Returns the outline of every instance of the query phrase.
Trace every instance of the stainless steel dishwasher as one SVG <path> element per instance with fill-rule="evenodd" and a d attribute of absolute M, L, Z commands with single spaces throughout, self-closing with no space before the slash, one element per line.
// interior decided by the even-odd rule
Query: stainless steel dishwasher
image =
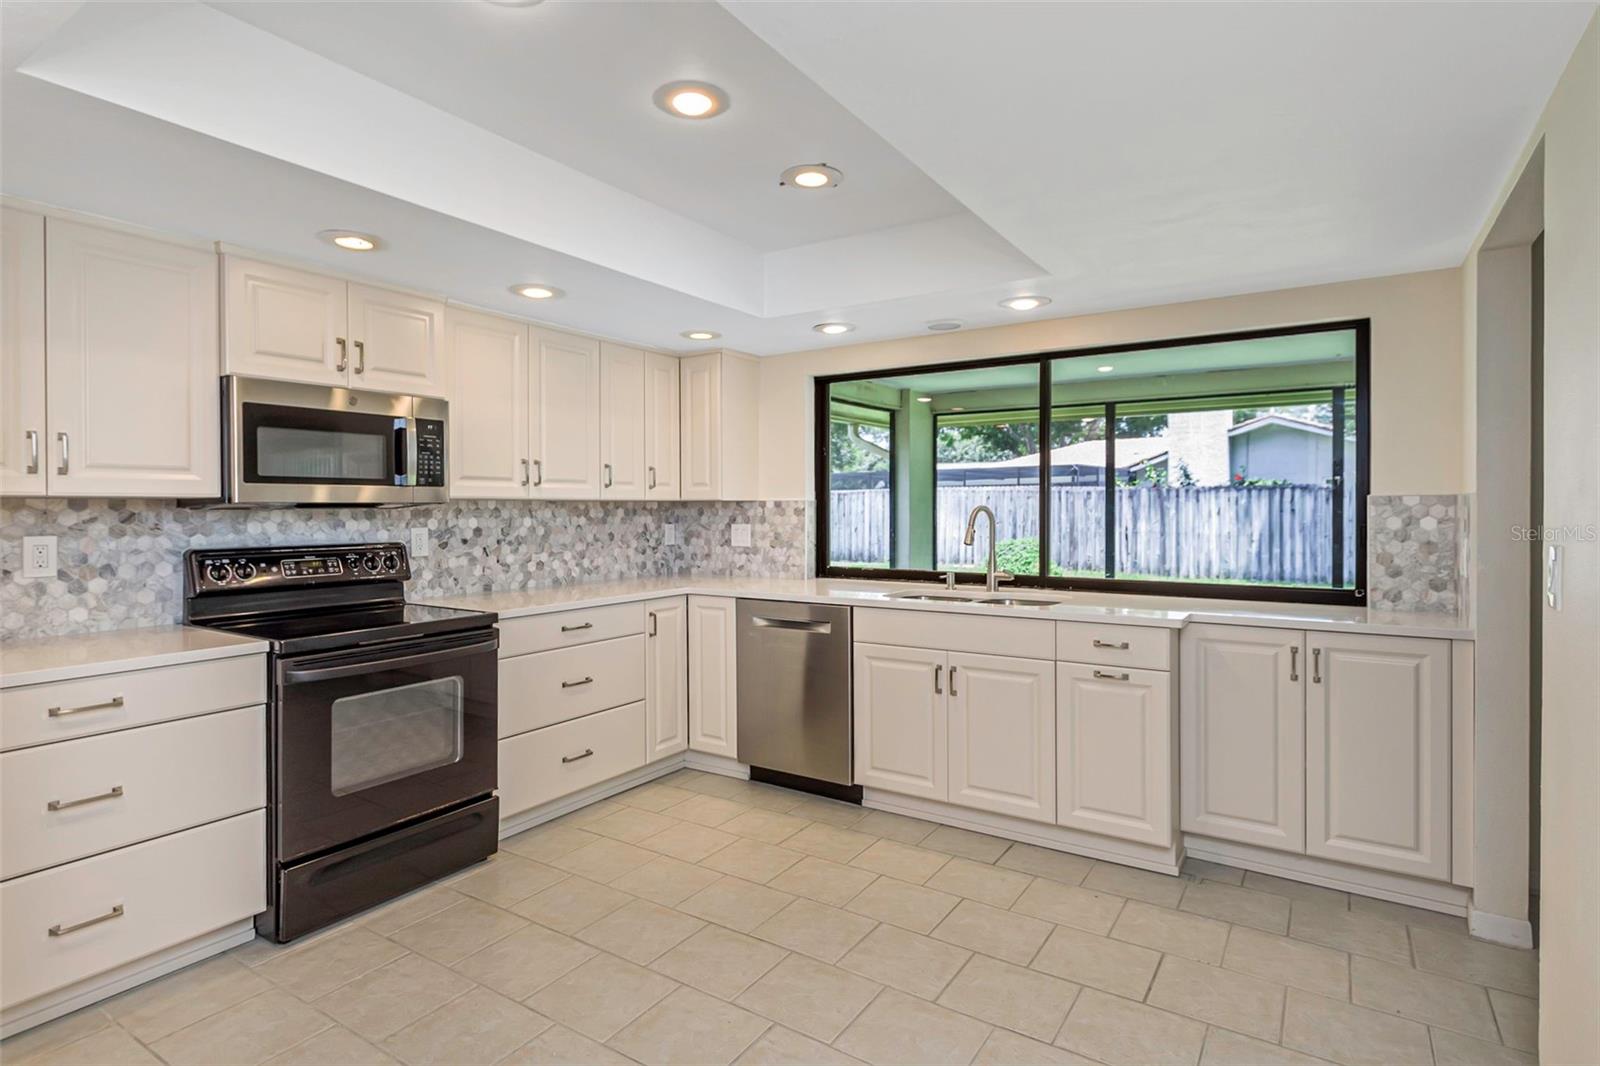
<path fill-rule="evenodd" d="M 859 801 L 860 791 L 853 787 L 850 612 L 847 607 L 746 599 L 737 602 L 737 751 L 739 760 L 752 767 L 752 778 L 808 787 L 797 778 L 842 787 L 810 789 Z"/>

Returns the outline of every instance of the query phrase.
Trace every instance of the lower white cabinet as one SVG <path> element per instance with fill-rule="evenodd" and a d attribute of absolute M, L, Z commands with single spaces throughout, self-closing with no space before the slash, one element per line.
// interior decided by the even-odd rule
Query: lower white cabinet
<path fill-rule="evenodd" d="M 1164 847 L 1173 843 L 1173 781 L 1172 736 L 1174 709 L 1169 672 L 1061 662 L 1057 667 L 1056 735 L 1059 769 L 1057 822 L 1063 826 Z"/>
<path fill-rule="evenodd" d="M 1310 855 L 1446 881 L 1451 875 L 1451 735 L 1450 650 L 1448 641 L 1351 634 L 1309 633 L 1310 683 L 1306 691 L 1306 850 Z"/>
<path fill-rule="evenodd" d="M 502 820 L 638 768 L 645 763 L 645 703 L 636 702 L 500 740 L 498 751 L 498 790 Z"/>
<path fill-rule="evenodd" d="M 689 749 L 737 759 L 737 707 L 736 600 L 726 597 L 690 596 L 687 603 L 688 689 L 688 745 Z"/>
<path fill-rule="evenodd" d="M 949 799 L 948 721 L 949 710 L 945 686 L 947 655 L 944 651 L 856 643 L 853 651 L 855 784 L 940 801 Z"/>
<path fill-rule="evenodd" d="M 653 761 L 684 751 L 688 746 L 688 603 L 686 597 L 678 596 L 648 602 L 645 650 L 646 710 L 646 761 Z"/>
<path fill-rule="evenodd" d="M 1050 661 L 951 652 L 947 661 L 949 802 L 1041 822 L 1056 821 L 1057 760 L 1056 749 L 1057 721 L 1055 690 L 1056 665 Z"/>

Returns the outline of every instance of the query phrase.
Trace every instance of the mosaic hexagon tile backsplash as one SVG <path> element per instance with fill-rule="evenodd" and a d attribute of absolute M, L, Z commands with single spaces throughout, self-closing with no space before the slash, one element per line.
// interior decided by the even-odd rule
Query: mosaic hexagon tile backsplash
<path fill-rule="evenodd" d="M 0 503 L 0 640 L 173 623 L 182 616 L 182 554 L 188 548 L 410 540 L 411 529 L 426 528 L 432 551 L 413 561 L 412 596 L 512 590 L 532 586 L 680 573 L 796 577 L 810 573 L 813 519 L 805 502 L 578 502 L 466 501 L 401 509 L 187 508 L 150 500 L 25 499 Z M 21 579 L 23 536 L 57 536 L 58 568 L 54 579 Z M 732 548 L 728 527 L 735 522 L 752 525 L 751 548 Z M 663 524 L 676 523 L 678 544 L 665 545 Z"/>
<path fill-rule="evenodd" d="M 1467 603 L 1467 578 L 1470 568 L 1468 528 L 1471 496 L 1437 495 L 1368 496 L 1368 605 L 1375 610 L 1458 612 Z"/>

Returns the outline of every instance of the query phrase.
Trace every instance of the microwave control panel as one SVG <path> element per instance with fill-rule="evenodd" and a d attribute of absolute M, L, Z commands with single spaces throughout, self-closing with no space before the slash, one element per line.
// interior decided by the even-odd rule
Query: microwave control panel
<path fill-rule="evenodd" d="M 442 420 L 422 419 L 415 419 L 417 467 L 414 484 L 420 487 L 445 487 L 445 424 Z"/>

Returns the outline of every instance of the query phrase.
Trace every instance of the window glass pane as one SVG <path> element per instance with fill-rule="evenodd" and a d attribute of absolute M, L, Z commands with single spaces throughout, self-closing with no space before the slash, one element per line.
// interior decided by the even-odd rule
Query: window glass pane
<path fill-rule="evenodd" d="M 830 474 L 829 545 L 832 565 L 885 568 L 891 566 L 893 419 L 893 411 L 836 401 L 830 409 Z"/>
<path fill-rule="evenodd" d="M 957 410 L 935 414 L 936 498 L 936 570 L 987 570 L 989 528 L 982 514 L 976 515 L 971 545 L 966 543 L 966 528 L 977 507 L 987 507 L 994 513 L 996 568 L 1021 576 L 1039 574 L 1039 486 L 1040 440 L 1035 386 L 1031 393 L 1032 408 L 970 415 Z"/>
<path fill-rule="evenodd" d="M 1086 407 L 1053 406 L 1051 424 L 1050 535 L 1050 572 L 1053 576 L 1106 578 L 1105 546 L 1106 458 L 1106 408 L 1101 405 Z"/>

